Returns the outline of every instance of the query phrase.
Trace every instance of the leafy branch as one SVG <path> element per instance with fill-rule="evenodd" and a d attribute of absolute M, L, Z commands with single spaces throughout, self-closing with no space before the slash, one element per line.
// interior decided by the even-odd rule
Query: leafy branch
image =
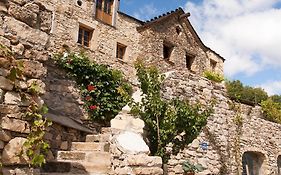
<path fill-rule="evenodd" d="M 178 99 L 175 99 L 168 101 L 163 100 L 160 95 L 162 82 L 163 82 L 164 78 L 155 67 L 146 67 L 139 61 L 135 66 L 137 70 L 137 75 L 141 85 L 141 87 L 144 97 L 140 103 L 131 102 L 131 113 L 137 116 L 140 116 L 146 125 L 147 134 L 152 155 L 157 155 L 162 157 L 165 163 L 171 154 L 175 154 L 186 145 L 192 142 L 199 134 L 202 128 L 206 125 L 208 116 L 210 116 L 212 109 L 209 107 L 205 107 L 199 104 L 190 105 L 188 101 L 182 101 Z M 167 152 L 166 147 L 171 143 L 173 144 L 171 152 Z"/>

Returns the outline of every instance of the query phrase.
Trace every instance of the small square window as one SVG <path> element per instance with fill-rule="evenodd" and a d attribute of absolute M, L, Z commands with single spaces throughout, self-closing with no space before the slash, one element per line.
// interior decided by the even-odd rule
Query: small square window
<path fill-rule="evenodd" d="M 92 37 L 93 30 L 80 26 L 79 29 L 78 36 L 78 40 L 77 42 L 82 45 L 88 47 L 90 46 L 90 41 Z"/>
<path fill-rule="evenodd" d="M 212 71 L 215 71 L 217 64 L 217 62 L 213 60 L 210 60 L 210 64 Z"/>
<path fill-rule="evenodd" d="M 192 66 L 192 65 L 194 61 L 194 58 L 196 58 L 192 55 L 188 53 L 186 53 L 186 69 L 187 67 L 190 71 Z"/>
<path fill-rule="evenodd" d="M 174 47 L 168 44 L 164 44 L 163 47 L 163 55 L 164 59 L 169 60 L 172 53 Z"/>
<path fill-rule="evenodd" d="M 123 59 L 124 59 L 125 54 L 127 46 L 124 45 L 120 43 L 117 43 L 116 58 Z"/>

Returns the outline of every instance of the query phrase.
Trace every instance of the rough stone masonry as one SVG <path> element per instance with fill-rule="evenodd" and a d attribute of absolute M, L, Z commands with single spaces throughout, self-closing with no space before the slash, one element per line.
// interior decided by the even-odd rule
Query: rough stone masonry
<path fill-rule="evenodd" d="M 168 175 L 183 174 L 181 163 L 186 160 L 203 165 L 206 169 L 202 174 L 218 174 L 229 175 L 242 173 L 242 156 L 251 155 L 261 175 L 269 175 L 278 174 L 280 154 L 280 125 L 264 120 L 259 107 L 252 107 L 235 103 L 228 99 L 224 85 L 211 82 L 201 77 L 203 71 L 208 70 L 223 74 L 223 58 L 203 44 L 188 20 L 189 14 L 185 14 L 181 8 L 146 22 L 141 21 L 119 11 L 119 0 L 110 1 L 110 8 L 105 11 L 101 10 L 95 1 L 83 0 L 2 0 L 0 4 L 0 43 L 11 49 L 19 60 L 23 63 L 24 71 L 24 78 L 16 83 L 17 88 L 26 89 L 34 81 L 39 82 L 42 91 L 39 101 L 46 103 L 50 109 L 49 117 L 54 120 L 53 126 L 49 128 L 45 138 L 52 144 L 47 160 L 51 161 L 55 159 L 59 150 L 69 150 L 73 141 L 85 141 L 85 135 L 94 131 L 82 125 L 87 117 L 82 107 L 82 101 L 74 81 L 68 78 L 65 73 L 57 68 L 50 59 L 50 56 L 66 46 L 76 51 L 84 50 L 95 62 L 107 64 L 124 72 L 128 80 L 137 85 L 133 64 L 137 59 L 141 59 L 148 65 L 156 65 L 163 72 L 174 70 L 163 86 L 163 97 L 167 99 L 178 97 L 207 104 L 213 99 L 217 101 L 214 115 L 209 118 L 207 126 L 203 130 L 199 137 L 177 155 L 172 156 L 167 166 Z M 7 58 L 0 56 L 0 115 L 1 119 L 0 142 L 0 151 L 4 174 L 35 174 L 41 172 L 29 170 L 26 165 L 26 159 L 20 159 L 16 156 L 21 150 L 21 146 L 30 130 L 30 124 L 23 116 L 22 111 L 26 104 L 15 89 L 15 85 L 6 78 L 9 73 Z M 119 174 L 128 174 L 131 168 L 135 168 L 134 174 L 162 174 L 160 158 L 143 155 L 128 155 L 121 152 L 112 143 L 112 169 Z M 242 126 L 237 124 L 238 116 L 242 116 Z M 232 106 L 240 106 L 238 112 Z M 105 1 L 101 0 L 101 6 L 104 7 Z M 109 136 L 106 141 L 112 141 Z"/>

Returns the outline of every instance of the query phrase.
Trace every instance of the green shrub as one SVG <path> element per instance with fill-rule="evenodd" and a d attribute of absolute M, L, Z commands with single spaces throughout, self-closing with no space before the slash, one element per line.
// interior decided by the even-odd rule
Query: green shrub
<path fill-rule="evenodd" d="M 183 101 L 176 99 L 170 101 L 166 101 L 162 99 L 160 95 L 161 85 L 163 80 L 163 76 L 161 76 L 156 68 L 152 67 L 148 68 L 144 67 L 140 62 L 136 66 L 138 79 L 141 83 L 141 88 L 145 96 L 140 103 L 133 103 L 131 113 L 135 115 L 140 116 L 145 123 L 146 129 L 148 131 L 147 136 L 149 140 L 150 150 L 153 155 L 157 155 L 162 157 L 165 163 L 167 161 L 170 154 L 171 153 L 167 154 L 166 148 L 169 143 L 173 143 L 173 148 L 172 153 L 176 153 L 182 148 L 191 142 L 197 137 L 201 130 L 203 126 L 205 126 L 207 122 L 207 119 L 211 112 L 211 108 L 204 108 L 199 104 L 194 105 L 190 105 L 187 101 Z"/>
<path fill-rule="evenodd" d="M 203 74 L 204 77 L 212 81 L 220 83 L 220 82 L 224 81 L 224 77 L 221 75 L 217 73 L 210 71 L 205 71 Z"/>
<path fill-rule="evenodd" d="M 265 116 L 265 119 L 278 123 L 280 123 L 281 125 L 281 103 L 274 102 L 272 99 L 268 99 L 268 100 L 262 102 L 261 105 L 263 112 Z"/>
<path fill-rule="evenodd" d="M 255 88 L 248 86 L 244 86 L 239 80 L 235 80 L 233 81 L 227 81 L 226 84 L 227 92 L 229 96 L 232 100 L 250 105 L 255 105 L 259 104 L 263 101 L 267 99 L 268 97 L 267 93 L 262 89 L 260 88 Z"/>
<path fill-rule="evenodd" d="M 85 103 L 85 108 L 89 113 L 93 120 L 105 125 L 109 124 L 110 120 L 116 116 L 119 112 L 128 102 L 130 96 L 132 92 L 132 88 L 130 84 L 125 81 L 121 72 L 116 70 L 112 69 L 105 65 L 101 65 L 93 62 L 90 62 L 87 56 L 83 54 L 73 53 L 63 53 L 65 54 L 56 55 L 54 58 L 57 64 L 64 69 L 73 77 L 74 77 L 77 83 L 80 87 L 81 93 Z"/>
<path fill-rule="evenodd" d="M 281 95 L 274 95 L 269 98 L 273 99 L 271 100 L 277 103 L 281 103 Z"/>

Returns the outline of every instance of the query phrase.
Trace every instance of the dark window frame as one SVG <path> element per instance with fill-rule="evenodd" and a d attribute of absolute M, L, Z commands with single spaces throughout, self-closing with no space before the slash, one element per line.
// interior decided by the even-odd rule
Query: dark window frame
<path fill-rule="evenodd" d="M 96 8 L 102 10 L 103 2 L 103 0 L 96 0 Z"/>
<path fill-rule="evenodd" d="M 104 6 L 103 11 L 106 13 L 111 15 L 112 13 L 112 9 L 111 9 L 113 5 L 114 1 L 113 3 L 113 0 L 104 0 Z"/>
<path fill-rule="evenodd" d="M 170 58 L 174 49 L 174 45 L 170 44 L 171 43 L 164 42 L 163 45 L 163 58 L 166 60 L 170 60 Z"/>
<path fill-rule="evenodd" d="M 82 25 L 80 25 L 79 28 L 78 35 L 78 39 L 77 43 L 81 44 L 81 45 L 86 47 L 90 47 L 90 42 L 92 38 L 93 33 L 93 29 L 90 29 Z"/>
<path fill-rule="evenodd" d="M 127 46 L 121 43 L 117 42 L 116 51 L 116 58 L 120 59 L 124 59 L 126 53 L 127 47 Z"/>
<path fill-rule="evenodd" d="M 195 55 L 191 54 L 187 52 L 186 51 L 185 58 L 186 64 L 186 68 L 189 70 L 191 70 L 193 64 L 195 59 Z"/>
<path fill-rule="evenodd" d="M 217 61 L 210 59 L 210 66 L 213 72 L 214 70 L 215 72 L 215 70 L 217 66 Z"/>

